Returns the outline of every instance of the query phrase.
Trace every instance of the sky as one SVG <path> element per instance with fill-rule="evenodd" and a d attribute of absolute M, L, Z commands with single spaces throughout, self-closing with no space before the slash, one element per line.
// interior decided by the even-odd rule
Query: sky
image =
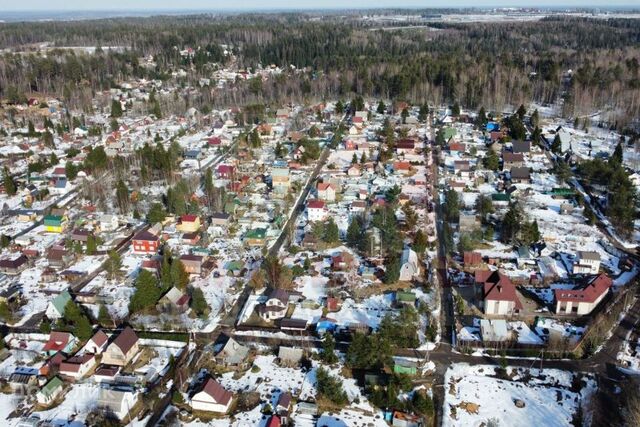
<path fill-rule="evenodd" d="M 151 10 L 254 10 L 277 9 L 370 8 L 395 7 L 495 7 L 499 6 L 548 7 L 640 7 L 640 2 L 636 0 L 477 0 L 354 0 L 347 1 L 339 0 L 243 0 L 236 2 L 217 0 L 63 0 L 24 0 L 20 1 L 6 0 L 0 0 L 0 11 L 61 11 L 80 10 Z"/>

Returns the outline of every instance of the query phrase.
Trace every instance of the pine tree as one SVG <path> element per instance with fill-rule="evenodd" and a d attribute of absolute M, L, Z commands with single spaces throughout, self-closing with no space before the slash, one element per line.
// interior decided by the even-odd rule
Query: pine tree
<path fill-rule="evenodd" d="M 123 180 L 118 180 L 116 187 L 116 200 L 120 210 L 122 214 L 128 213 L 129 209 L 129 190 Z"/>
<path fill-rule="evenodd" d="M 87 238 L 86 247 L 86 254 L 89 255 L 94 255 L 97 251 L 97 244 L 95 236 L 93 234 L 89 234 Z"/>
<path fill-rule="evenodd" d="M 348 227 L 346 236 L 346 240 L 348 245 L 353 248 L 357 248 L 359 244 L 362 237 L 362 231 L 361 224 L 359 218 L 354 216 L 351 221 Z"/>
<path fill-rule="evenodd" d="M 339 230 L 334 220 L 331 217 L 325 224 L 323 237 L 323 241 L 326 243 L 333 244 L 339 242 Z"/>
<path fill-rule="evenodd" d="M 122 106 L 119 100 L 113 99 L 111 105 L 111 118 L 115 118 L 114 119 L 122 117 L 123 113 L 122 108 Z"/>
<path fill-rule="evenodd" d="M 378 114 L 384 114 L 386 109 L 386 107 L 383 101 L 381 100 L 380 100 L 376 110 Z"/>
<path fill-rule="evenodd" d="M 5 166 L 3 170 L 3 183 L 6 194 L 10 196 L 14 196 L 17 192 L 17 188 L 12 176 L 11 175 L 7 166 Z"/>
<path fill-rule="evenodd" d="M 185 269 L 184 264 L 178 259 L 174 259 L 171 264 L 171 272 L 170 270 L 171 281 L 174 286 L 181 290 L 185 290 L 187 285 L 189 282 L 189 275 Z"/>
<path fill-rule="evenodd" d="M 562 143 L 559 134 L 556 134 L 552 143 L 551 147 L 551 151 L 556 154 L 561 154 L 562 152 Z"/>
<path fill-rule="evenodd" d="M 337 363 L 338 359 L 337 355 L 335 353 L 335 339 L 330 333 L 326 333 L 322 342 L 322 347 L 321 360 L 326 363 L 330 365 Z"/>
<path fill-rule="evenodd" d="M 111 250 L 108 254 L 108 258 L 103 262 L 103 267 L 107 274 L 107 278 L 111 280 L 120 275 L 120 271 L 122 267 L 122 262 L 120 254 L 116 250 Z"/>

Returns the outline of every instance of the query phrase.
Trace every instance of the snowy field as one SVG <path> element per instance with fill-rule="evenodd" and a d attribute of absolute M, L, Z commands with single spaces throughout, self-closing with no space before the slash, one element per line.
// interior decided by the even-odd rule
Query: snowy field
<path fill-rule="evenodd" d="M 571 391 L 573 379 L 573 374 L 563 371 L 530 369 L 529 373 L 532 377 L 527 380 L 524 368 L 507 368 L 511 381 L 495 378 L 495 367 L 478 365 L 454 364 L 445 373 L 445 397 L 443 426 L 481 426 L 491 422 L 496 426 L 524 427 L 555 426 L 572 426 L 572 419 L 578 409 L 596 389 L 595 381 L 591 379 L 584 380 L 582 390 L 578 392 Z M 521 409 L 515 404 L 519 401 L 525 404 Z"/>

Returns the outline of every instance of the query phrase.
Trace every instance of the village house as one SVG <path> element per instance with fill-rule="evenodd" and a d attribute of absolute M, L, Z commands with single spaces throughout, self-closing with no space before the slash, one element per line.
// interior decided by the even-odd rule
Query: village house
<path fill-rule="evenodd" d="M 142 230 L 133 237 L 132 242 L 133 252 L 137 254 L 143 254 L 148 255 L 157 253 L 160 245 L 160 240 L 158 236 L 154 234 L 147 230 Z"/>
<path fill-rule="evenodd" d="M 513 153 L 521 153 L 525 154 L 530 152 L 531 146 L 531 145 L 530 141 L 512 141 L 512 149 Z"/>
<path fill-rule="evenodd" d="M 116 416 L 120 420 L 122 420 L 128 416 L 136 404 L 140 395 L 138 392 L 127 386 L 122 386 L 116 387 L 113 386 L 109 387 L 101 387 L 99 390 L 97 402 L 97 407 L 106 411 Z"/>
<path fill-rule="evenodd" d="M 515 287 L 509 278 L 498 271 L 482 270 L 475 271 L 475 282 L 482 292 L 484 313 L 488 315 L 505 316 L 517 314 L 523 307 L 523 306 L 517 294 Z"/>
<path fill-rule="evenodd" d="M 211 219 L 211 224 L 215 226 L 218 226 L 225 227 L 229 224 L 230 220 L 230 215 L 226 213 L 222 212 L 215 212 L 217 213 L 212 213 L 210 217 Z"/>
<path fill-rule="evenodd" d="M 298 367 L 302 359 L 304 353 L 302 348 L 291 347 L 283 346 L 279 346 L 278 357 L 280 365 L 287 367 Z"/>
<path fill-rule="evenodd" d="M 64 389 L 64 384 L 62 380 L 57 377 L 53 377 L 50 381 L 37 392 L 36 397 L 38 404 L 45 406 L 51 405 L 57 397 L 61 395 Z"/>
<path fill-rule="evenodd" d="M 571 290 L 554 289 L 554 304 L 556 313 L 566 315 L 587 315 L 591 313 L 604 298 L 607 294 L 613 283 L 612 279 L 604 273 L 599 275 L 586 283 L 586 284 Z"/>
<path fill-rule="evenodd" d="M 600 269 L 600 265 L 601 261 L 600 256 L 597 252 L 591 251 L 579 251 L 577 259 L 573 267 L 573 274 L 598 274 Z"/>
<path fill-rule="evenodd" d="M 217 166 L 216 173 L 216 174 L 218 178 L 223 179 L 232 179 L 235 173 L 235 168 L 233 165 L 221 164 Z"/>
<path fill-rule="evenodd" d="M 469 161 L 467 160 L 455 160 L 454 163 L 454 173 L 460 176 L 460 177 L 467 178 L 471 176 L 471 166 Z"/>
<path fill-rule="evenodd" d="M 510 174 L 511 182 L 514 183 L 526 184 L 530 183 L 531 178 L 529 169 L 525 167 L 515 167 L 510 169 Z"/>
<path fill-rule="evenodd" d="M 197 255 L 185 254 L 180 257 L 180 261 L 183 265 L 187 273 L 197 275 L 201 275 L 202 271 L 203 261 L 203 256 Z"/>
<path fill-rule="evenodd" d="M 267 232 L 266 228 L 255 228 L 246 232 L 243 238 L 245 244 L 251 247 L 260 247 L 264 246 L 266 237 L 266 232 Z"/>
<path fill-rule="evenodd" d="M 46 232 L 55 233 L 61 233 L 65 230 L 67 222 L 66 220 L 66 216 L 60 215 L 48 215 L 44 217 L 44 224 Z"/>
<path fill-rule="evenodd" d="M 276 289 L 271 292 L 266 302 L 257 306 L 258 315 L 265 321 L 271 321 L 285 317 L 287 311 L 289 300 L 289 294 L 284 290 L 280 289 Z"/>
<path fill-rule="evenodd" d="M 77 339 L 71 333 L 67 332 L 55 331 L 50 332 L 48 341 L 45 344 L 42 351 L 49 355 L 54 355 L 55 353 L 62 352 L 67 354 L 71 353 L 77 342 Z"/>
<path fill-rule="evenodd" d="M 392 168 L 394 173 L 406 176 L 410 174 L 412 170 L 412 167 L 410 162 L 406 161 L 397 161 L 392 164 Z"/>
<path fill-rule="evenodd" d="M 309 200 L 307 203 L 307 212 L 308 220 L 311 222 L 324 221 L 327 216 L 327 210 L 324 202 L 320 200 Z"/>
<path fill-rule="evenodd" d="M 108 341 L 108 337 L 103 330 L 98 330 L 87 343 L 83 348 L 83 352 L 88 353 L 95 354 L 97 355 L 102 353 L 106 349 Z"/>
<path fill-rule="evenodd" d="M 174 286 L 168 291 L 160 299 L 156 304 L 156 308 L 159 312 L 172 313 L 182 313 L 186 312 L 189 308 L 189 303 L 190 299 L 189 295 L 181 291 Z"/>
<path fill-rule="evenodd" d="M 182 215 L 177 225 L 176 224 L 176 228 L 179 232 L 186 233 L 192 233 L 196 232 L 200 229 L 201 225 L 200 218 L 196 215 Z"/>
<path fill-rule="evenodd" d="M 107 348 L 103 354 L 102 363 L 109 365 L 126 366 L 139 351 L 139 340 L 134 330 L 127 326 L 122 330 L 111 344 Z"/>
<path fill-rule="evenodd" d="M 418 257 L 415 251 L 408 247 L 405 247 L 402 253 L 400 274 L 399 281 L 409 281 L 419 274 L 419 262 Z"/>
<path fill-rule="evenodd" d="M 524 166 L 524 157 L 522 153 L 514 153 L 505 151 L 502 155 L 503 159 L 503 170 L 510 170 L 513 168 L 520 168 Z"/>
<path fill-rule="evenodd" d="M 275 167 L 271 170 L 272 186 L 274 195 L 278 197 L 283 197 L 289 192 L 290 184 L 290 172 L 288 167 L 286 168 Z"/>
<path fill-rule="evenodd" d="M 119 225 L 119 221 L 117 215 L 108 214 L 100 215 L 99 222 L 99 226 L 100 230 L 104 232 L 108 232 L 115 231 Z"/>
<path fill-rule="evenodd" d="M 336 190 L 335 186 L 331 183 L 324 182 L 322 183 L 318 183 L 317 187 L 317 191 L 318 199 L 328 202 L 333 202 L 336 198 Z"/>
<path fill-rule="evenodd" d="M 68 290 L 64 290 L 52 300 L 48 302 L 47 308 L 45 312 L 46 317 L 51 320 L 56 320 L 64 316 L 65 308 L 68 302 L 71 301 L 71 296 Z"/>
<path fill-rule="evenodd" d="M 215 379 L 208 377 L 203 383 L 199 390 L 191 398 L 191 406 L 193 410 L 218 413 L 224 414 L 229 410 L 233 397 L 232 393 L 223 388 Z"/>
<path fill-rule="evenodd" d="M 218 364 L 228 368 L 239 369 L 243 369 L 247 367 L 248 363 L 247 356 L 248 358 L 249 348 L 240 344 L 231 337 L 225 334 L 221 334 L 216 347 L 218 350 L 215 356 L 215 360 Z"/>
<path fill-rule="evenodd" d="M 75 379 L 79 379 L 85 376 L 97 363 L 96 358 L 94 354 L 86 353 L 86 354 L 74 356 L 60 363 L 59 370 L 60 375 Z"/>
<path fill-rule="evenodd" d="M 29 260 L 26 256 L 22 254 L 18 254 L 13 256 L 9 258 L 0 259 L 0 272 L 9 275 L 15 275 L 19 274 L 27 268 L 29 264 Z"/>

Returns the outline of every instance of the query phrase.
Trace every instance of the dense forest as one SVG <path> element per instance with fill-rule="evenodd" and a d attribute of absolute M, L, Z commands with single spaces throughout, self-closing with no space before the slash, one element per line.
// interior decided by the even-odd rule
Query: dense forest
<path fill-rule="evenodd" d="M 170 71 L 187 67 L 192 70 L 184 84 L 193 84 L 201 77 L 209 77 L 213 68 L 229 59 L 220 45 L 230 46 L 237 67 L 249 68 L 274 64 L 287 69 L 287 75 L 257 85 L 240 81 L 225 89 L 202 88 L 192 101 L 195 106 L 219 106 L 350 97 L 355 93 L 384 99 L 404 99 L 417 103 L 425 101 L 435 104 L 459 102 L 461 106 L 476 109 L 480 106 L 499 111 L 507 107 L 532 102 L 547 104 L 562 100 L 563 114 L 569 117 L 585 115 L 600 109 L 612 112 L 610 122 L 621 129 L 640 117 L 640 20 L 554 17 L 535 22 L 481 23 L 456 24 L 434 23 L 425 28 L 387 29 L 354 16 L 311 16 L 294 14 L 264 15 L 247 14 L 221 17 L 203 15 L 193 16 L 115 19 L 69 22 L 12 23 L 0 26 L 0 48 L 6 49 L 0 60 L 0 94 L 9 100 L 31 92 L 51 93 L 87 110 L 94 93 L 117 85 L 119 81 L 132 77 L 166 79 Z M 49 50 L 46 55 L 27 52 L 44 41 L 58 47 L 79 46 L 119 46 L 125 50 L 98 49 L 95 55 L 75 53 L 65 49 Z M 152 54 L 157 66 L 151 69 L 140 66 L 140 58 Z M 198 49 L 193 58 L 185 59 L 178 51 L 188 47 Z"/>

